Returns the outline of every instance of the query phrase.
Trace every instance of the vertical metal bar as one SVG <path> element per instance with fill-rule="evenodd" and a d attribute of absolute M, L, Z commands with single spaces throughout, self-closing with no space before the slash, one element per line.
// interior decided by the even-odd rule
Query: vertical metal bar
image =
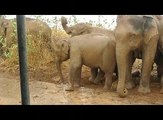
<path fill-rule="evenodd" d="M 19 60 L 20 73 L 20 77 L 21 93 L 22 105 L 29 105 L 30 103 L 29 90 L 28 79 L 27 66 L 27 62 L 26 47 L 26 38 L 25 23 L 25 16 L 23 15 L 17 15 L 16 18 L 17 22 L 17 26 L 18 40 L 18 44 Z"/>

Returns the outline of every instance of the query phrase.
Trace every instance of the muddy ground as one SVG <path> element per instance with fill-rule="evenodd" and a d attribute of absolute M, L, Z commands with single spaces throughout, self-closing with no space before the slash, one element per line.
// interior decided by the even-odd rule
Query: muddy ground
<path fill-rule="evenodd" d="M 163 94 L 159 94 L 160 86 L 160 85 L 158 81 L 156 76 L 157 76 L 156 68 L 154 66 L 154 69 L 151 74 L 151 93 L 144 95 L 137 92 L 138 86 L 135 88 L 131 90 L 129 90 L 128 96 L 125 98 L 119 98 L 118 94 L 114 91 L 109 90 L 105 92 L 102 88 L 103 88 L 104 83 L 103 82 L 98 85 L 93 84 L 88 81 L 90 74 L 89 68 L 85 67 L 83 67 L 82 72 L 82 80 L 81 78 L 82 87 L 78 88 L 75 88 L 75 91 L 71 92 L 65 91 L 66 84 L 62 84 L 57 81 L 59 81 L 59 77 L 53 64 L 54 63 L 49 63 L 48 65 L 34 72 L 30 71 L 28 72 L 29 76 L 30 104 L 33 105 L 73 105 L 127 105 L 162 105 L 163 103 Z M 20 86 L 19 72 L 18 67 L 15 70 L 7 68 L 7 66 L 5 66 L 1 65 L 0 70 L 0 104 L 3 105 L 21 105 Z M 62 65 L 62 67 L 65 80 L 69 79 L 68 78 L 68 68 L 69 60 Z M 141 61 L 137 60 L 134 65 L 133 70 L 139 69 L 140 70 L 141 65 Z M 54 69 L 49 69 L 51 65 L 52 66 L 54 67 Z M 138 79 L 140 78 L 135 78 Z"/>

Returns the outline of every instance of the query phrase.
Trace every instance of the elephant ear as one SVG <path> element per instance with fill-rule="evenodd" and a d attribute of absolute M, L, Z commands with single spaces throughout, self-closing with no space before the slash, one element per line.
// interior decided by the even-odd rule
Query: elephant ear
<path fill-rule="evenodd" d="M 62 52 L 67 55 L 69 54 L 70 46 L 68 41 L 66 40 L 62 40 L 61 44 Z"/>
<path fill-rule="evenodd" d="M 143 24 L 144 38 L 145 36 L 144 42 L 147 44 L 151 39 L 153 37 L 157 35 L 158 37 L 158 29 L 157 24 L 153 16 L 151 15 L 144 15 L 143 17 L 144 23 Z"/>

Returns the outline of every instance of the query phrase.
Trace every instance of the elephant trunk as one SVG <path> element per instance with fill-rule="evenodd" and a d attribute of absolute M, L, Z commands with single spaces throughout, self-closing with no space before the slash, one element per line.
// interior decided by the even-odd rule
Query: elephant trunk
<path fill-rule="evenodd" d="M 117 91 L 120 97 L 123 98 L 127 96 L 127 89 L 125 89 L 125 81 L 127 77 L 127 68 L 129 68 L 128 65 L 128 60 L 129 50 L 124 47 L 120 46 L 122 45 L 117 44 L 116 49 L 116 54 L 118 69 L 118 77 L 119 75 L 118 82 Z"/>
<path fill-rule="evenodd" d="M 67 26 L 67 22 L 68 23 L 66 18 L 62 16 L 61 18 L 61 22 L 63 29 L 67 32 L 65 33 L 70 34 L 71 30 L 70 32 L 70 27 Z"/>

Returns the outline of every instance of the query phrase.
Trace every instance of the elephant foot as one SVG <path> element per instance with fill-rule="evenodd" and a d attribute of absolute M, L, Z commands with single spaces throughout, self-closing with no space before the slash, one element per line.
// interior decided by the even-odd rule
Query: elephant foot
<path fill-rule="evenodd" d="M 103 91 L 108 91 L 109 89 L 109 88 L 106 84 L 103 88 Z"/>
<path fill-rule="evenodd" d="M 127 89 L 131 89 L 135 87 L 135 83 L 132 81 L 127 81 L 125 85 L 125 86 Z"/>
<path fill-rule="evenodd" d="M 151 92 L 150 88 L 148 87 L 139 86 L 138 91 L 140 93 L 146 94 Z"/>
<path fill-rule="evenodd" d="M 117 90 L 118 80 L 114 82 L 113 82 L 111 86 L 111 90 L 116 91 Z"/>
<path fill-rule="evenodd" d="M 161 94 L 163 94 L 163 88 L 161 88 L 160 93 Z"/>
<path fill-rule="evenodd" d="M 74 91 L 74 87 L 70 86 L 69 86 L 65 88 L 65 91 Z"/>

